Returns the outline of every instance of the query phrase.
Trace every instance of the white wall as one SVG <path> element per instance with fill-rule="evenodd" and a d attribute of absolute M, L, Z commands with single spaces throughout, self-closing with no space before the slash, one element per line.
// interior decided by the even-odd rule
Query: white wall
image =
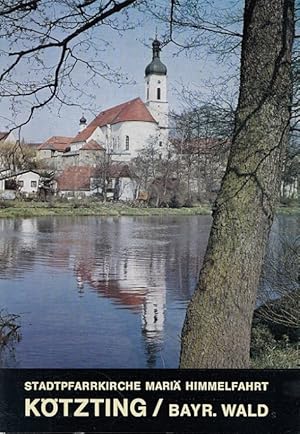
<path fill-rule="evenodd" d="M 39 185 L 40 175 L 34 172 L 27 172 L 16 176 L 16 180 L 18 184 L 21 181 L 23 181 L 23 185 L 20 189 L 20 192 L 25 194 L 30 193 L 36 193 L 38 190 Z M 34 186 L 30 185 L 33 181 L 36 185 Z"/>
<path fill-rule="evenodd" d="M 115 141 L 119 142 L 119 146 L 112 156 L 113 160 L 120 161 L 129 161 L 137 156 L 139 150 L 146 146 L 149 141 L 150 137 L 156 137 L 159 131 L 158 125 L 154 123 L 150 122 L 134 121 L 130 121 L 117 124 L 112 126 L 112 138 L 115 138 Z M 130 137 L 129 138 L 129 151 L 126 151 L 126 136 Z"/>
<path fill-rule="evenodd" d="M 126 201 L 131 201 L 135 200 L 136 182 L 133 180 L 129 178 L 120 178 L 120 195 L 119 200 Z"/>
<path fill-rule="evenodd" d="M 37 156 L 39 159 L 50 158 L 52 157 L 52 151 L 47 149 L 40 149 L 39 151 L 38 149 Z"/>
<path fill-rule="evenodd" d="M 80 141 L 82 142 L 71 143 L 70 146 L 70 150 L 71 152 L 75 152 L 79 150 L 85 143 L 84 141 Z"/>
<path fill-rule="evenodd" d="M 161 128 L 168 128 L 168 115 L 169 107 L 168 109 L 167 86 L 167 76 L 152 74 L 145 78 L 145 97 L 146 105 L 149 110 L 154 118 L 158 123 Z M 157 91 L 158 87 L 160 90 L 160 99 L 157 98 Z"/>
<path fill-rule="evenodd" d="M 106 144 L 106 142 L 107 128 L 99 127 L 97 127 L 91 135 L 87 140 L 87 141 L 94 140 L 100 144 Z"/>

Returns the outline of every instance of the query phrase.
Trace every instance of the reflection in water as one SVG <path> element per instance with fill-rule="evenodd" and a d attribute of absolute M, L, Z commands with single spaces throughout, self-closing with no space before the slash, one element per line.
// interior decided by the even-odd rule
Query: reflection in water
<path fill-rule="evenodd" d="M 186 304 L 194 288 L 205 249 L 211 217 L 203 217 L 107 218 L 88 217 L 82 218 L 46 218 L 19 220 L 0 220 L 2 235 L 0 246 L 0 291 L 2 302 L 9 311 L 22 314 L 22 328 L 23 340 L 15 349 L 15 361 L 2 360 L 2 366 L 40 367 L 175 367 L 178 361 L 179 343 L 178 337 L 183 321 Z"/>
<path fill-rule="evenodd" d="M 8 311 L 22 315 L 22 341 L 14 348 L 14 358 L 0 360 L 3 367 L 69 367 L 88 368 L 177 367 L 179 351 L 179 338 L 187 303 L 195 287 L 206 246 L 211 219 L 207 216 L 190 217 L 136 217 L 108 218 L 92 217 L 72 218 L 68 217 L 15 220 L 0 220 L 2 235 L 0 243 L 0 302 Z M 283 225 L 289 225 L 295 218 L 276 221 L 274 234 L 284 230 Z M 294 225 L 295 232 L 299 222 Z"/>

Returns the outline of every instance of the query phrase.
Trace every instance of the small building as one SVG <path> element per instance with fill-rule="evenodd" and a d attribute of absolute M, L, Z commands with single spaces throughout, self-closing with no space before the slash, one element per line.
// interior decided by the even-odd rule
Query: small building
<path fill-rule="evenodd" d="M 15 199 L 17 192 L 24 196 L 35 195 L 39 192 L 40 174 L 34 171 L 29 170 L 21 172 L 13 173 L 10 170 L 0 171 L 0 194 L 2 198 L 9 199 Z"/>
<path fill-rule="evenodd" d="M 106 198 L 125 201 L 134 200 L 136 195 L 136 184 L 135 180 L 131 178 L 128 166 L 120 163 L 112 163 L 109 167 L 74 166 L 65 168 L 56 178 L 56 186 L 57 194 L 64 197 L 86 197 L 96 195 L 103 195 L 106 190 Z"/>
<path fill-rule="evenodd" d="M 40 179 L 40 174 L 34 171 L 23 171 L 25 172 L 21 172 L 16 175 L 16 182 L 18 186 L 20 193 L 26 195 L 31 194 L 35 194 L 38 192 Z"/>
<path fill-rule="evenodd" d="M 89 165 L 93 166 L 100 163 L 99 162 L 103 159 L 105 152 L 104 146 L 92 139 L 83 142 L 80 148 L 76 149 L 72 148 L 71 145 L 72 138 L 63 136 L 54 136 L 50 138 L 38 148 L 38 159 L 45 161 L 47 165 L 53 169 L 62 170 L 68 167 L 72 166 Z"/>
<path fill-rule="evenodd" d="M 52 136 L 45 142 L 38 147 L 39 153 L 39 158 L 41 159 L 45 159 L 56 157 L 67 151 L 70 145 L 72 138 L 73 137 L 59 136 Z"/>

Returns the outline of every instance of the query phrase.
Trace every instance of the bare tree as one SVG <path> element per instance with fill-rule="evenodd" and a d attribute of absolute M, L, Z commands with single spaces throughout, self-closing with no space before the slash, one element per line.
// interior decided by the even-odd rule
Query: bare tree
<path fill-rule="evenodd" d="M 76 99 L 83 96 L 86 83 L 91 82 L 96 85 L 99 78 L 106 80 L 121 80 L 120 71 L 113 71 L 110 65 L 106 64 L 103 52 L 108 44 L 96 30 L 100 27 L 121 31 L 131 26 L 127 21 L 127 16 L 122 16 L 137 0 L 111 1 L 87 0 L 54 0 L 50 3 L 46 0 L 1 0 L 0 5 L 0 36 L 6 40 L 0 52 L 3 67 L 0 71 L 0 92 L 2 99 L 9 100 L 15 116 L 19 120 L 18 114 L 22 113 L 22 120 L 11 126 L 19 127 L 29 122 L 36 110 L 49 105 L 54 102 L 61 104 L 76 104 Z M 77 79 L 79 73 L 82 80 Z"/>
<path fill-rule="evenodd" d="M 1 141 L 0 144 L 0 166 L 2 169 L 9 170 L 14 172 L 22 170 L 33 169 L 37 168 L 36 157 L 36 151 L 24 145 L 19 144 L 17 145 L 13 143 L 9 142 L 5 142 Z"/>
<path fill-rule="evenodd" d="M 177 175 L 180 179 L 184 179 L 187 184 L 187 202 L 192 203 L 192 193 L 197 195 L 197 200 L 209 200 L 215 195 L 212 193 L 218 189 L 225 170 L 229 147 L 233 129 L 233 119 L 234 113 L 232 109 L 216 103 L 200 103 L 200 101 L 188 94 L 186 109 L 180 114 L 173 113 L 175 125 L 174 137 L 172 141 L 176 157 L 177 169 Z"/>

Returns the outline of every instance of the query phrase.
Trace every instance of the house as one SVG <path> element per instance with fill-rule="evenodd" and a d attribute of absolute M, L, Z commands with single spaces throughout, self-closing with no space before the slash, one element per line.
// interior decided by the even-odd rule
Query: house
<path fill-rule="evenodd" d="M 94 140 L 90 140 L 82 143 L 82 145 L 77 149 L 71 149 L 71 145 L 72 137 L 60 136 L 52 136 L 38 148 L 38 159 L 43 161 L 50 167 L 58 170 L 62 170 L 68 166 L 87 165 L 96 165 L 103 158 L 106 148 Z"/>
<path fill-rule="evenodd" d="M 2 198 L 9 199 L 15 199 L 17 192 L 25 196 L 34 195 L 39 191 L 40 178 L 40 174 L 34 171 L 29 170 L 15 173 L 9 170 L 4 170 L 0 172 L 0 194 Z"/>
<path fill-rule="evenodd" d="M 56 178 L 56 190 L 58 195 L 65 197 L 85 197 L 99 194 L 103 194 L 105 188 L 107 198 L 112 198 L 125 201 L 134 200 L 136 195 L 136 184 L 129 171 L 128 166 L 120 163 L 113 163 L 106 167 L 101 166 L 95 167 L 87 165 L 83 166 L 74 166 L 68 167 L 58 174 Z"/>
<path fill-rule="evenodd" d="M 43 160 L 48 160 L 51 165 L 53 164 L 52 159 L 55 158 L 60 157 L 65 151 L 69 149 L 69 146 L 72 139 L 72 137 L 60 136 L 52 136 L 43 143 L 38 147 L 38 159 Z"/>
<path fill-rule="evenodd" d="M 36 194 L 38 191 L 40 179 L 40 174 L 34 171 L 25 171 L 23 172 L 19 172 L 16 176 L 16 182 L 19 188 L 20 193 L 26 195 L 32 194 Z"/>

